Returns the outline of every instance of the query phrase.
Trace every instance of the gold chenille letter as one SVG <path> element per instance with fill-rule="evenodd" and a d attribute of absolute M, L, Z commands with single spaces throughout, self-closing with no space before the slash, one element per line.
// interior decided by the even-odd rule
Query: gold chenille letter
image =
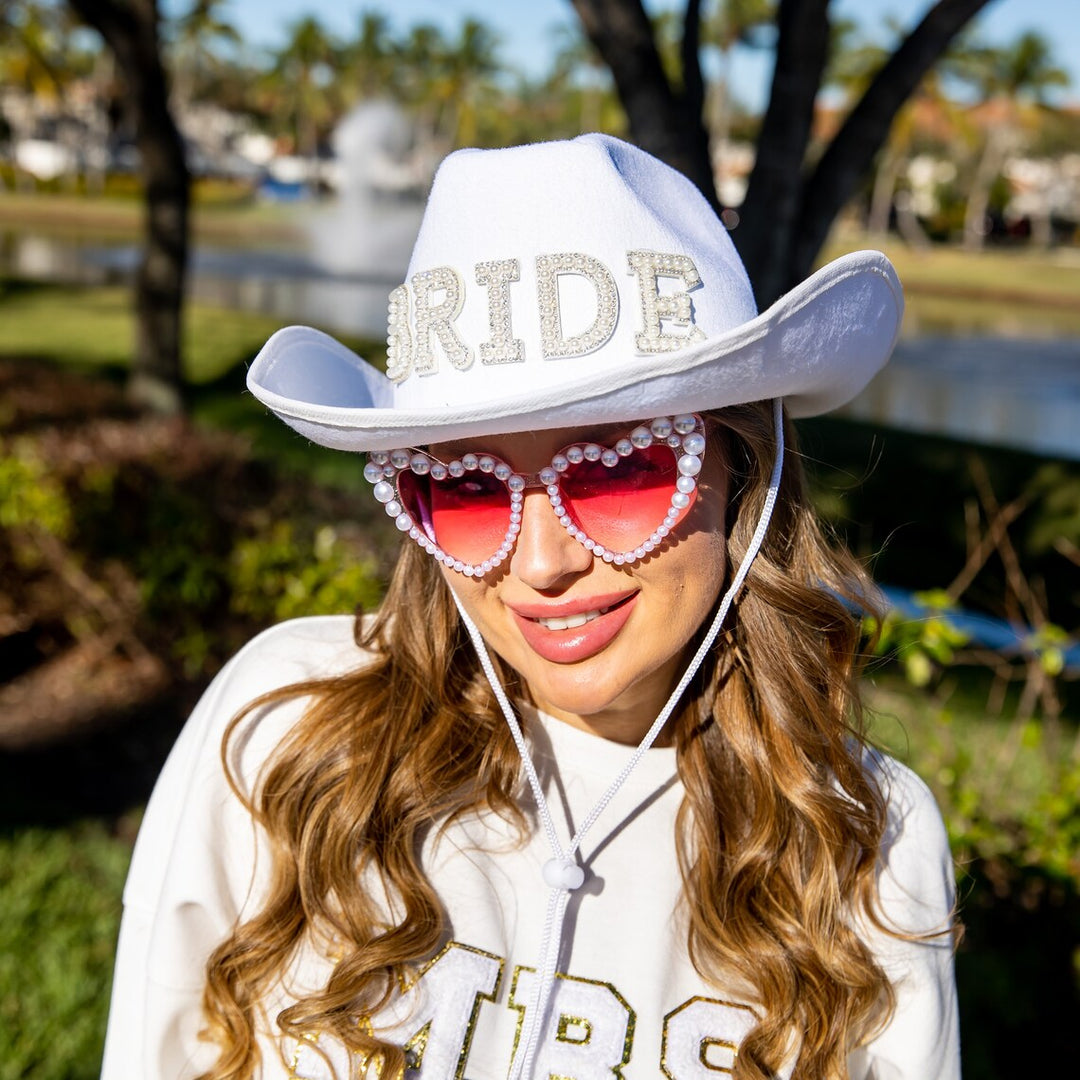
<path fill-rule="evenodd" d="M 432 348 L 432 335 L 437 338 L 443 351 L 453 367 L 459 370 L 467 369 L 473 361 L 472 353 L 455 331 L 453 322 L 461 312 L 464 301 L 464 287 L 460 275 L 449 266 L 413 274 L 411 281 L 415 296 L 415 328 L 416 336 L 414 358 L 415 371 L 421 375 L 437 372 L 437 361 Z M 441 291 L 444 295 L 440 302 L 432 303 L 432 295 Z"/>
<path fill-rule="evenodd" d="M 601 347 L 611 336 L 615 329 L 618 315 L 618 294 L 615 281 L 609 270 L 595 258 L 581 253 L 562 253 L 538 256 L 536 262 L 542 350 L 545 359 L 566 358 L 587 354 Z M 597 296 L 597 314 L 592 324 L 587 330 L 568 339 L 563 336 L 558 284 L 558 275 L 575 274 L 585 278 L 593 285 Z"/>
<path fill-rule="evenodd" d="M 525 357 L 523 340 L 512 337 L 511 306 L 509 283 L 520 280 L 520 264 L 516 258 L 479 263 L 476 267 L 476 282 L 488 288 L 488 315 L 491 339 L 479 344 L 481 364 L 490 365 L 523 362 Z"/>
<path fill-rule="evenodd" d="M 393 289 L 389 295 L 388 308 L 387 378 L 395 382 L 404 381 L 412 371 L 413 355 L 413 344 L 409 321 L 409 288 L 404 284 Z"/>
<path fill-rule="evenodd" d="M 687 292 L 701 284 L 701 278 L 692 260 L 688 256 L 647 251 L 631 251 L 627 253 L 630 270 L 637 275 L 643 315 L 643 330 L 635 335 L 635 343 L 638 350 L 644 353 L 657 353 L 675 350 L 705 339 L 706 335 L 694 322 L 691 301 Z M 657 280 L 662 276 L 682 279 L 686 290 L 660 295 Z M 664 332 L 662 320 L 689 330 L 684 335 Z"/>

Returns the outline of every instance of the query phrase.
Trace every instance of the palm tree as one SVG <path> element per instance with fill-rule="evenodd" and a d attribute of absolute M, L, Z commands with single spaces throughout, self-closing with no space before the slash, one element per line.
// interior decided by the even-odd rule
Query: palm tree
<path fill-rule="evenodd" d="M 489 79 L 502 68 L 497 56 L 498 37 L 484 22 L 468 16 L 463 21 L 456 40 L 448 46 L 443 54 L 442 69 L 434 87 L 441 114 L 436 133 L 449 145 L 457 146 L 475 143 L 477 134 L 477 112 L 482 94 Z"/>
<path fill-rule="evenodd" d="M 395 98 L 399 96 L 397 61 L 400 49 L 391 36 L 389 19 L 382 12 L 366 11 L 361 14 L 358 37 L 341 51 L 341 61 L 344 78 L 361 100 L 383 97 Z"/>
<path fill-rule="evenodd" d="M 916 247 L 926 247 L 928 239 L 912 207 L 910 197 L 896 198 L 896 189 L 914 154 L 920 130 L 920 117 L 928 105 L 936 112 L 954 112 L 941 87 L 940 68 L 959 56 L 962 48 L 955 40 L 943 55 L 942 64 L 928 71 L 912 95 L 897 112 L 875 162 L 866 231 L 879 241 L 886 234 L 894 205 L 897 213 L 897 228 L 904 240 Z M 849 109 L 859 100 L 903 37 L 903 28 L 894 17 L 885 19 L 886 31 L 893 40 L 889 46 L 856 39 L 857 26 L 852 22 L 839 20 L 833 24 L 830 46 L 830 57 L 823 83 L 842 89 Z"/>
<path fill-rule="evenodd" d="M 602 131 L 605 99 L 611 96 L 611 83 L 610 72 L 597 51 L 575 24 L 561 23 L 556 27 L 555 56 L 546 87 L 553 95 L 564 98 L 576 96 L 578 108 L 577 132 Z"/>
<path fill-rule="evenodd" d="M 92 72 L 94 57 L 88 50 L 78 48 L 73 37 L 76 24 L 67 8 L 35 0 L 1 0 L 0 5 L 0 78 L 4 85 L 20 89 L 33 98 L 63 102 L 71 83 Z"/>
<path fill-rule="evenodd" d="M 16 87 L 33 96 L 58 98 L 63 96 L 65 80 L 57 65 L 51 25 L 53 10 L 31 0 L 8 0 L 0 6 L 0 78 L 6 86 Z"/>
<path fill-rule="evenodd" d="M 200 86 L 210 73 L 220 70 L 221 62 L 216 46 L 223 44 L 234 48 L 241 43 L 240 34 L 225 16 L 224 10 L 229 0 L 194 0 L 187 12 L 176 19 L 170 35 L 173 73 L 173 93 L 180 104 L 190 104 L 198 94 Z"/>
<path fill-rule="evenodd" d="M 298 153 L 304 157 L 313 158 L 317 151 L 320 129 L 324 127 L 332 116 L 331 99 L 339 49 L 315 16 L 307 14 L 288 26 L 286 43 L 276 52 L 271 74 L 280 110 L 293 130 Z"/>
<path fill-rule="evenodd" d="M 438 27 L 429 23 L 416 23 L 411 27 L 399 53 L 401 97 L 416 110 L 418 128 L 435 140 L 439 127 L 439 82 L 445 62 L 448 45 Z"/>
<path fill-rule="evenodd" d="M 0 80 L 4 85 L 21 91 L 28 107 L 12 112 L 10 136 L 16 141 L 31 136 L 41 104 L 50 105 L 61 114 L 69 85 L 78 74 L 85 74 L 85 63 L 76 70 L 77 58 L 70 47 L 70 28 L 64 26 L 67 11 L 31 0 L 6 0 L 0 6 Z M 16 170 L 15 183 L 32 191 L 34 182 L 30 175 Z"/>
<path fill-rule="evenodd" d="M 731 52 L 735 47 L 768 48 L 775 44 L 773 30 L 776 14 L 776 0 L 720 0 L 702 24 L 701 45 L 716 49 L 720 58 L 718 77 L 710 83 L 706 99 L 707 121 L 714 146 L 723 146 L 729 138 L 732 115 L 732 95 L 730 89 Z"/>
<path fill-rule="evenodd" d="M 968 78 L 977 88 L 983 105 L 996 105 L 998 114 L 989 125 L 970 185 L 964 224 L 964 241 L 966 248 L 981 249 L 985 238 L 985 225 L 992 185 L 1001 172 L 1007 157 L 1022 143 L 1024 108 L 1044 106 L 1047 89 L 1069 85 L 1069 75 L 1053 62 L 1049 43 L 1035 31 L 1026 31 L 1010 46 L 1003 49 L 988 48 L 974 49 L 964 63 L 958 66 L 958 73 Z"/>

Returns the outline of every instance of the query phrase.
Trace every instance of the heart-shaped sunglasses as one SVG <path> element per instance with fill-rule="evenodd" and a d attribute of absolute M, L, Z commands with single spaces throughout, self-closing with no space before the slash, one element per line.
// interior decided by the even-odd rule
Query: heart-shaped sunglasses
<path fill-rule="evenodd" d="M 706 445 L 704 424 L 699 416 L 689 414 L 642 423 L 607 447 L 595 442 L 573 442 L 554 455 L 549 464 L 535 474 L 521 474 L 492 453 L 470 452 L 445 462 L 423 450 L 406 448 L 370 453 L 364 471 L 375 496 L 400 529 L 443 564 L 470 577 L 484 576 L 508 558 L 520 531 L 525 491 L 542 487 L 561 525 L 593 555 L 618 566 L 639 562 L 660 544 L 693 503 Z"/>

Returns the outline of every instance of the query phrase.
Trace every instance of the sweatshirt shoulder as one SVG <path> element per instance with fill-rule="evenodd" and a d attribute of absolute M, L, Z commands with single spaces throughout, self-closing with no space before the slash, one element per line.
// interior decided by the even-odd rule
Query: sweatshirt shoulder
<path fill-rule="evenodd" d="M 867 770 L 876 778 L 886 803 L 886 819 L 877 879 L 879 924 L 861 920 L 862 935 L 892 984 L 896 1006 L 888 1025 L 853 1057 L 852 1075 L 896 1078 L 900 1080 L 960 1080 L 958 1016 L 953 965 L 955 898 L 955 873 L 944 821 L 929 787 L 908 767 L 880 751 L 869 750 L 864 757 Z"/>
<path fill-rule="evenodd" d="M 248 699 L 301 681 L 339 675 L 363 665 L 368 656 L 354 642 L 354 617 L 343 615 L 329 615 L 293 619 L 275 625 L 261 632 L 240 649 L 223 669 L 215 681 L 251 691 Z"/>
<path fill-rule="evenodd" d="M 908 766 L 889 755 L 876 749 L 868 749 L 864 758 L 865 766 L 877 782 L 886 802 L 887 812 L 887 824 L 886 843 L 894 842 L 901 834 L 919 832 L 929 839 L 933 837 L 945 841 L 945 830 L 941 814 L 934 796 L 926 782 Z"/>
<path fill-rule="evenodd" d="M 174 793 L 204 781 L 223 784 L 219 760 L 224 733 L 234 717 L 261 696 L 314 679 L 333 677 L 364 666 L 370 656 L 357 646 L 353 637 L 354 619 L 345 615 L 302 618 L 280 623 L 258 634 L 234 655 L 210 683 L 182 731 L 159 780 L 156 799 L 161 789 Z M 244 777 L 252 774 L 303 712 L 305 698 L 288 696 L 276 706 L 257 710 L 236 746 L 240 759 L 233 762 Z"/>
<path fill-rule="evenodd" d="M 951 924 L 955 898 L 955 874 L 946 827 L 934 796 L 924 781 L 909 767 L 880 751 L 870 750 L 866 756 L 866 765 L 877 780 L 886 803 L 886 825 L 882 845 L 879 879 L 879 895 L 887 921 L 903 932 L 911 934 L 932 934 L 941 932 Z"/>

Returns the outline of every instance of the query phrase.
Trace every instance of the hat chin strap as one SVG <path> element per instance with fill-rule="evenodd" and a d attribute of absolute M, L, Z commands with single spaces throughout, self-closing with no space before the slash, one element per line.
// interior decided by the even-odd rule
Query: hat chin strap
<path fill-rule="evenodd" d="M 496 673 L 481 634 L 452 587 L 451 592 L 460 615 L 472 641 L 484 673 L 500 705 L 522 761 L 552 855 L 543 868 L 543 880 L 550 889 L 537 966 L 538 976 L 526 1013 L 508 1080 L 529 1080 L 551 1002 L 566 911 L 571 893 L 584 882 L 585 872 L 576 857 L 585 836 L 656 740 L 717 638 L 735 596 L 739 592 L 765 536 L 779 491 L 784 453 L 782 399 L 773 399 L 774 428 L 777 449 L 764 506 L 747 550 L 722 599 L 706 635 L 658 716 L 629 760 L 585 818 L 568 846 L 564 849 L 555 830 L 547 801 L 516 714 Z"/>

